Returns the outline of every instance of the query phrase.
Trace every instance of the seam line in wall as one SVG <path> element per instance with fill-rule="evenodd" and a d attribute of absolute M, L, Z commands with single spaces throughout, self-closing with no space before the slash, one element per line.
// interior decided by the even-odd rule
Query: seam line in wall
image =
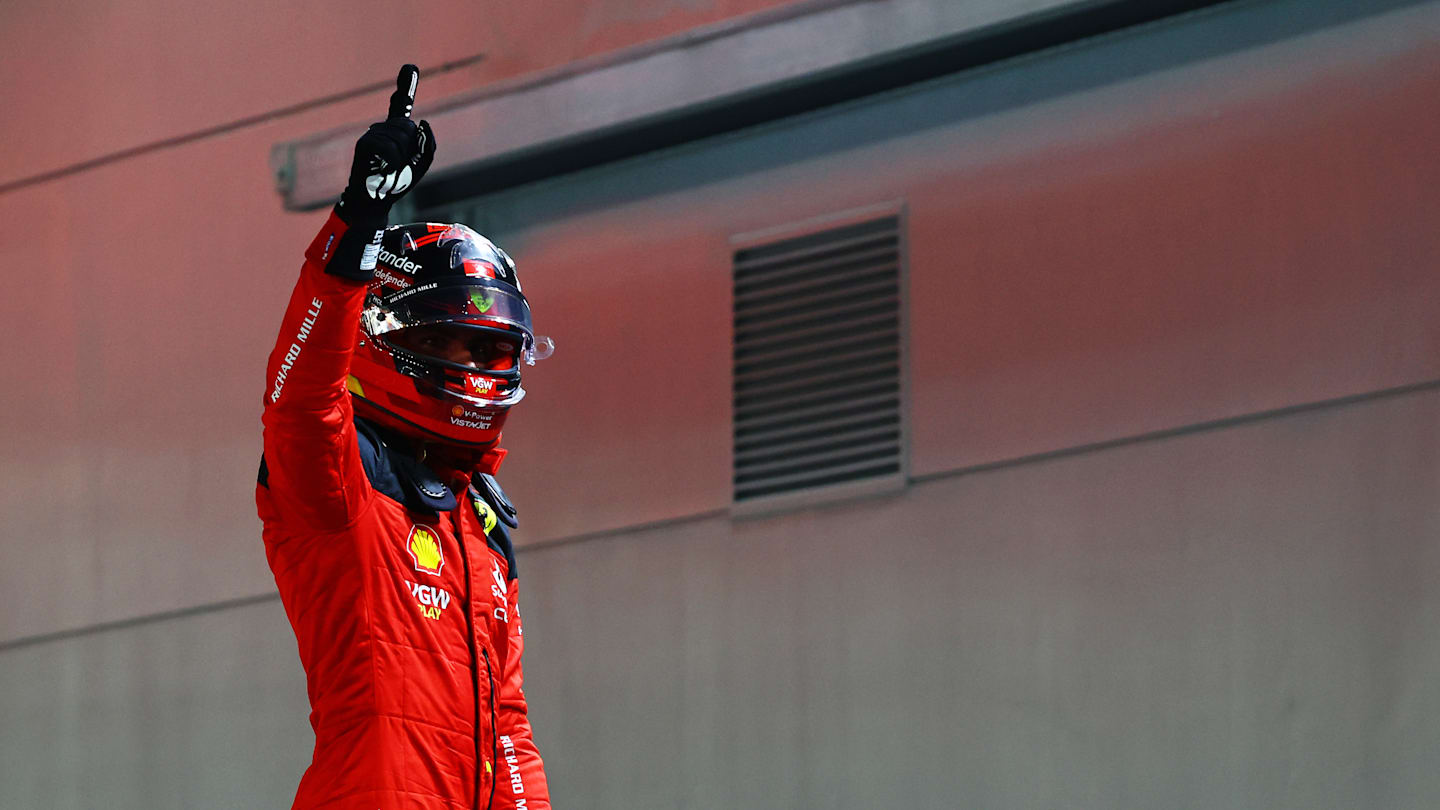
<path fill-rule="evenodd" d="M 1232 428 L 1309 412 L 1343 407 L 1440 389 L 1440 378 L 1353 395 L 1310 402 L 1150 432 L 1069 447 L 911 477 L 911 483 L 923 483 L 1096 452 L 1137 444 Z"/>
<path fill-rule="evenodd" d="M 61 167 L 0 184 L 0 195 L 81 173 L 131 158 L 183 145 L 269 122 L 372 93 L 391 89 L 395 80 L 389 79 L 315 98 L 160 140 L 145 143 Z M 422 75 L 441 74 L 478 63 L 485 58 L 481 53 L 423 68 Z"/>
<path fill-rule="evenodd" d="M 1226 429 L 1311 412 L 1440 390 L 1440 378 L 1354 395 L 1312 402 L 1078 446 L 925 475 L 912 477 L 909 483 L 922 484 L 962 476 L 1054 460 L 1143 443 Z M 63 630 L 37 634 L 0 642 L 0 653 L 99 633 L 279 601 L 278 591 Z M 516 549 L 517 555 L 524 556 L 531 552 L 544 551 L 617 536 L 636 534 L 728 515 L 729 509 L 718 509 L 618 528 L 562 537 L 527 545 Z M 865 497 L 884 497 L 896 494 L 892 492 Z"/>
<path fill-rule="evenodd" d="M 24 636 L 0 642 L 0 654 L 17 649 L 115 630 L 212 613 L 280 600 L 278 591 L 262 594 L 242 597 L 173 610 L 143 615 L 69 629 Z"/>

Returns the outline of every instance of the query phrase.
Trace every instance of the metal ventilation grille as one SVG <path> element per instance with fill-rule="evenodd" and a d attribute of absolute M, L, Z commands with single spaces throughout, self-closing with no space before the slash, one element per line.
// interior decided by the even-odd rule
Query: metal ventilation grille
<path fill-rule="evenodd" d="M 734 497 L 736 502 L 900 473 L 901 469 L 901 292 L 899 219 L 891 216 L 738 250 L 734 255 Z"/>

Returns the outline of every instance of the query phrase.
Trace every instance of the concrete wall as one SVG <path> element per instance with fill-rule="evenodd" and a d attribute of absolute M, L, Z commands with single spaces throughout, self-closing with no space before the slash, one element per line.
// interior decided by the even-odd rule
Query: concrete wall
<path fill-rule="evenodd" d="M 1431 4 L 1345 21 L 1311 3 L 1246 4 L 748 134 L 460 206 L 528 260 L 527 283 L 563 349 L 538 379 L 520 432 L 510 476 L 523 489 L 551 488 L 586 508 L 528 517 L 532 539 L 616 531 L 526 554 L 532 692 L 555 696 L 536 710 L 559 799 L 599 807 L 1426 807 L 1440 799 L 1430 762 L 1440 751 L 1440 728 L 1427 719 L 1440 695 L 1429 674 L 1440 653 L 1427 618 L 1434 606 L 1440 278 L 1434 140 L 1440 133 L 1440 7 Z M 889 199 L 905 200 L 910 243 L 911 473 L 917 481 L 905 494 L 757 520 L 723 517 L 729 491 L 727 379 L 727 236 Z M 623 369 L 608 362 L 630 334 L 652 336 L 635 365 L 659 383 L 651 396 L 604 382 Z M 619 287 L 643 316 L 593 324 L 583 314 Z M 648 532 L 622 529 L 639 517 L 660 523 Z"/>
<path fill-rule="evenodd" d="M 1418 807 L 1438 802 L 1435 665 L 1440 645 L 1425 620 L 1435 608 L 1440 348 L 1436 143 L 1440 138 L 1440 3 L 1271 2 L 1247 2 L 819 114 L 455 206 L 518 257 L 541 324 L 560 350 L 526 378 L 533 395 L 512 418 L 505 481 L 521 508 L 530 694 L 557 801 L 566 806 L 807 807 Z M 0 193 L 7 295 L 0 311 L 17 328 L 3 345 L 6 472 L 0 499 L 0 807 L 256 807 L 288 803 L 309 749 L 302 678 L 261 554 L 251 498 L 263 360 L 315 215 L 281 215 L 265 162 L 270 144 L 369 116 L 383 92 L 151 151 Z M 729 237 L 735 234 L 895 198 L 906 203 L 911 294 L 911 487 L 897 495 L 756 519 L 729 518 Z M 100 49 L 160 80 L 182 75 L 174 104 L 112 109 L 97 72 L 59 64 L 7 25 L 5 45 L 58 77 L 16 94 L 30 118 L 53 118 L 58 134 L 6 155 L 4 181 L 267 108 L 265 91 L 236 89 L 233 108 L 207 108 L 194 54 L 173 65 L 119 36 Z M 309 12 L 299 29 L 334 31 L 272 62 L 254 58 L 256 35 L 213 42 L 216 87 L 275 85 L 278 106 L 372 80 L 369 58 L 352 54 L 362 24 Z M 612 20 L 632 41 L 770 4 L 614 3 Z M 423 66 L 486 49 L 458 33 L 426 38 L 404 26 Z M 567 45 L 538 46 L 544 68 L 612 40 L 570 32 Z M 421 88 L 454 93 L 478 78 L 460 68 Z M 112 67 L 133 101 L 150 83 Z M 36 6 L 17 15 L 24 26 L 56 25 Z M 89 121 L 116 120 L 113 142 Z M 54 102 L 69 92 L 84 115 Z"/>
<path fill-rule="evenodd" d="M 716 517 L 524 553 L 529 687 L 558 807 L 654 807 L 1415 808 L 1440 797 L 1433 761 L 1440 748 L 1437 627 L 1440 511 L 1440 392 L 1432 390 L 917 484 L 902 494 L 747 522 Z M 310 750 L 301 675 L 277 600 L 1 651 L 0 782 L 5 807 L 285 807 Z"/>
<path fill-rule="evenodd" d="M 1433 227 L 1440 167 L 1429 155 L 1440 128 L 1440 22 L 1430 3 L 1336 25 L 1312 3 L 1252 4 L 935 83 L 908 92 L 462 204 L 444 212 L 474 222 L 520 256 L 538 327 L 555 335 L 560 350 L 528 378 L 534 395 L 515 415 L 507 477 L 519 491 L 564 491 L 568 507 L 528 517 L 526 537 L 535 542 L 727 508 L 730 496 L 730 236 L 890 200 L 904 200 L 909 242 L 912 474 L 920 477 L 1440 379 L 1440 326 L 1431 303 L 1440 299 L 1440 230 Z M 625 318 L 594 318 L 598 301 L 627 305 Z"/>
<path fill-rule="evenodd" d="M 1420 808 L 1438 799 L 1440 631 L 1431 619 L 1439 605 L 1440 392 L 1430 391 L 918 483 L 902 494 L 750 521 L 713 518 L 525 554 L 529 682 L 556 802 L 585 807 L 789 808 Z"/>

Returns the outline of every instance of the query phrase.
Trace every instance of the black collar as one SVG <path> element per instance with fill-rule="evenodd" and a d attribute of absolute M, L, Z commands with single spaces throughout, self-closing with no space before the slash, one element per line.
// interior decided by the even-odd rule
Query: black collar
<path fill-rule="evenodd" d="M 357 441 L 364 469 L 373 487 L 379 492 L 402 504 L 410 511 L 437 514 L 453 511 L 459 503 L 451 488 L 422 462 L 415 459 L 404 438 L 384 432 L 373 424 L 358 418 L 354 421 L 357 429 Z"/>

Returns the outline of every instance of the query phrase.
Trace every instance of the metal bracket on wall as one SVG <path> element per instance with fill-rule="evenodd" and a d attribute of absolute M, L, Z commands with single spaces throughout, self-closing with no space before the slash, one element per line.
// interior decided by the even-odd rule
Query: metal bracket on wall
<path fill-rule="evenodd" d="M 425 185 L 416 190 L 417 206 L 424 209 L 751 126 L 1199 8 L 1238 0 L 1042 0 L 1020 15 L 1008 0 L 813 0 L 753 14 L 451 98 L 420 111 L 444 136 L 446 142 Z M 287 208 L 305 211 L 328 203 L 343 182 L 357 125 L 345 127 L 273 147 L 294 172 L 281 190 Z"/>

